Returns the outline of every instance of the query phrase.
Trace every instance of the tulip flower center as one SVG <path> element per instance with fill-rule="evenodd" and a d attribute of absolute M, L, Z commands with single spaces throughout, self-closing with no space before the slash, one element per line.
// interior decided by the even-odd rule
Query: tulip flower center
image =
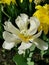
<path fill-rule="evenodd" d="M 30 39 L 33 37 L 29 35 L 26 30 L 22 30 L 19 35 L 20 39 L 25 42 L 29 42 L 29 38 Z"/>

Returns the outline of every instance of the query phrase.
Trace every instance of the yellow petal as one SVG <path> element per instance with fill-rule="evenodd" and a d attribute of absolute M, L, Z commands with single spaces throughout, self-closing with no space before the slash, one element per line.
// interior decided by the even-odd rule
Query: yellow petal
<path fill-rule="evenodd" d="M 5 4 L 5 3 L 9 5 L 10 5 L 11 1 L 13 3 L 17 2 L 14 0 L 2 0 L 2 3 Z"/>
<path fill-rule="evenodd" d="M 46 35 L 47 33 L 48 35 L 49 25 L 49 4 L 46 4 L 43 6 L 40 5 L 36 6 L 37 7 L 35 8 L 39 10 L 36 10 L 36 12 L 32 15 L 35 16 L 39 19 L 40 23 L 40 25 L 39 29 L 41 30 L 42 29 Z"/>
<path fill-rule="evenodd" d="M 38 9 L 41 9 L 42 7 L 43 6 L 39 5 L 34 8 Z"/>

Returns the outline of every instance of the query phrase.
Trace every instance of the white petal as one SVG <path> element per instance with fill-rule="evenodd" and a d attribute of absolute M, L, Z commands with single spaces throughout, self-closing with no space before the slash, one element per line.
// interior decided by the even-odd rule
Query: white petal
<path fill-rule="evenodd" d="M 25 54 L 25 51 L 23 50 L 19 50 L 18 53 L 21 54 Z"/>
<path fill-rule="evenodd" d="M 18 16 L 15 22 L 16 22 L 16 23 L 20 30 L 25 29 L 27 29 L 28 20 L 28 16 L 25 14 L 21 14 L 21 16 Z"/>
<path fill-rule="evenodd" d="M 15 45 L 15 43 L 13 42 L 9 43 L 5 41 L 4 42 L 2 46 L 4 49 L 11 50 Z"/>
<path fill-rule="evenodd" d="M 17 28 L 13 26 L 11 22 L 7 21 L 8 22 L 5 22 L 4 28 L 5 30 L 10 32 L 16 35 L 18 35 L 20 32 Z"/>
<path fill-rule="evenodd" d="M 36 33 L 39 26 L 40 25 L 38 20 L 34 17 L 31 17 L 30 20 L 30 29 L 28 31 L 29 35 L 32 35 Z"/>
<path fill-rule="evenodd" d="M 35 22 L 37 26 L 37 29 L 39 27 L 40 23 L 39 19 L 38 19 L 35 17 L 33 17 L 33 19 Z"/>
<path fill-rule="evenodd" d="M 34 39 L 34 43 L 37 47 L 38 48 L 42 50 L 47 50 L 48 48 L 48 44 L 42 40 L 38 38 L 36 39 Z"/>
<path fill-rule="evenodd" d="M 25 43 L 23 41 L 18 49 L 21 50 L 25 50 L 31 47 L 32 44 L 30 43 Z"/>
<path fill-rule="evenodd" d="M 32 44 L 30 43 L 25 43 L 23 41 L 18 49 L 19 50 L 18 53 L 21 54 L 25 54 L 25 50 L 31 47 Z"/>
<path fill-rule="evenodd" d="M 4 31 L 3 34 L 4 41 L 5 39 L 7 42 L 11 42 L 20 43 L 22 41 L 18 38 L 19 37 L 6 31 Z"/>
<path fill-rule="evenodd" d="M 33 38 L 29 40 L 32 42 L 33 42 L 33 40 L 41 36 L 42 32 L 42 30 L 36 34 L 31 37 Z"/>
<path fill-rule="evenodd" d="M 23 21 L 26 23 L 26 22 L 28 19 L 28 15 L 24 14 L 20 14 Z"/>
<path fill-rule="evenodd" d="M 42 33 L 42 29 L 41 31 L 34 35 L 33 37 L 34 39 L 40 37 Z"/>

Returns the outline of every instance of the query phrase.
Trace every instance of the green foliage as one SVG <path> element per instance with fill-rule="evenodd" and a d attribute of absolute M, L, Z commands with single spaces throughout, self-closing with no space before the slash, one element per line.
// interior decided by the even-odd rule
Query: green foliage
<path fill-rule="evenodd" d="M 35 47 L 35 46 L 34 42 L 30 48 L 30 51 L 34 51 Z"/>
<path fill-rule="evenodd" d="M 29 0 L 23 0 L 22 4 L 20 1 L 21 0 L 16 0 L 17 3 L 19 8 L 20 8 L 22 13 L 25 13 L 29 15 L 30 16 L 32 16 L 35 10 L 35 5 L 33 1 L 31 2 L 33 3 L 29 3 Z"/>
<path fill-rule="evenodd" d="M 28 7 L 29 5 L 29 16 L 32 16 L 35 11 L 35 6 L 34 2 L 30 3 L 29 3 Z"/>
<path fill-rule="evenodd" d="M 16 64 L 17 65 L 27 65 L 27 60 L 26 60 L 24 56 L 23 58 L 23 55 L 16 54 L 13 58 L 13 60 Z"/>
<path fill-rule="evenodd" d="M 2 20 L 2 16 L 1 7 L 1 3 L 0 5 L 0 23 Z"/>
<path fill-rule="evenodd" d="M 44 0 L 46 1 L 44 2 L 49 4 L 49 0 Z"/>
<path fill-rule="evenodd" d="M 20 14 L 20 9 L 15 5 L 17 4 L 12 4 L 12 3 L 9 5 L 5 5 L 4 10 L 8 15 L 10 20 L 13 21 L 14 21 L 19 14 Z"/>
<path fill-rule="evenodd" d="M 0 3 L 0 39 L 2 39 L 2 34 L 3 30 L 2 21 L 2 10 L 1 12 L 2 5 Z"/>
<path fill-rule="evenodd" d="M 34 65 L 34 63 L 35 62 L 31 61 L 31 58 L 27 58 L 27 64 L 30 65 Z"/>
<path fill-rule="evenodd" d="M 28 65 L 34 65 L 34 62 L 28 61 Z"/>
<path fill-rule="evenodd" d="M 22 12 L 26 12 L 27 14 L 28 8 L 28 0 L 23 0 L 22 4 L 20 1 L 22 0 L 16 0 L 17 3 L 20 9 L 22 9 Z"/>
<path fill-rule="evenodd" d="M 0 39 L 4 39 L 2 37 L 3 27 L 1 23 L 0 24 Z"/>

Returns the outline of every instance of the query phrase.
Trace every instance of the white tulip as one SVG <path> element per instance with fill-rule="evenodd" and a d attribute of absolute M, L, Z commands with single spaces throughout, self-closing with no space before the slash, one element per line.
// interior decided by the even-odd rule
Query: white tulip
<path fill-rule="evenodd" d="M 21 44 L 18 48 L 18 53 L 20 54 L 25 53 L 25 50 L 29 48 L 30 48 L 34 43 L 36 47 L 37 46 L 39 49 L 43 50 L 47 50 L 48 48 L 48 44 L 42 40 L 38 38 L 41 34 L 43 32 L 41 31 L 37 33 L 36 33 L 40 24 L 40 22 L 36 19 L 38 18 L 32 17 L 31 16 L 29 20 L 28 17 L 26 14 L 21 14 L 20 17 L 19 15 L 15 21 L 16 25 L 20 28 L 19 29 L 14 26 L 10 21 L 6 21 L 4 27 L 5 31 L 3 33 L 3 37 L 5 41 L 4 42 L 2 46 L 4 48 L 9 50 L 15 46 L 15 45 L 20 43 L 21 41 Z M 28 25 L 30 24 L 30 26 L 28 29 Z"/>

